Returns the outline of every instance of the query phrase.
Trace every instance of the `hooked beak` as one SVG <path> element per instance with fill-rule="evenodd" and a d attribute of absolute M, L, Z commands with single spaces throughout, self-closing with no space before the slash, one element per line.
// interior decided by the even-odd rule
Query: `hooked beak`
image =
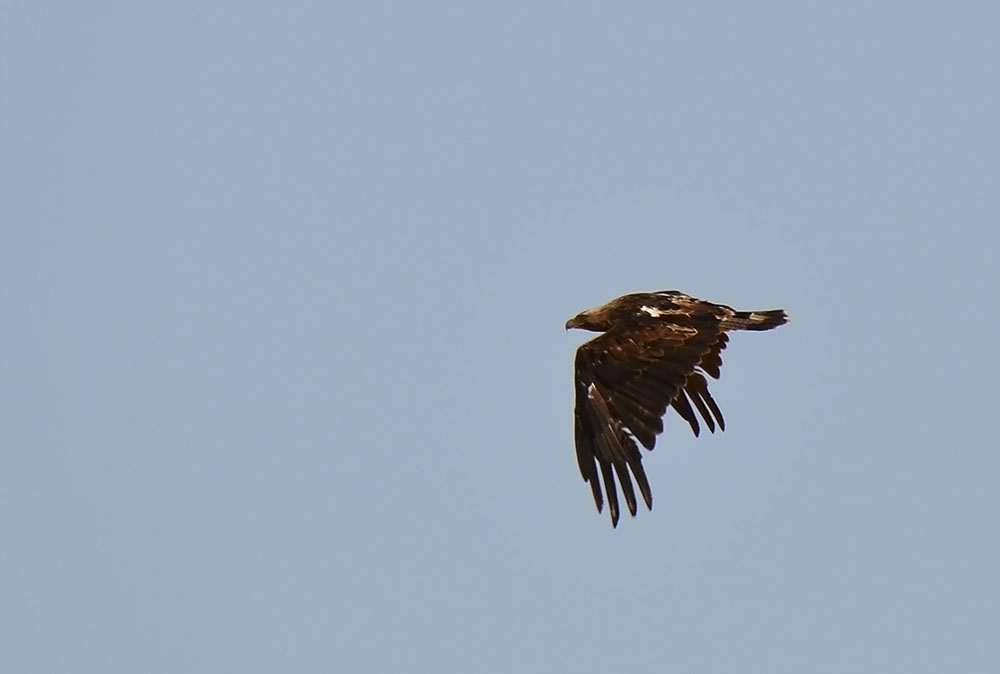
<path fill-rule="evenodd" d="M 583 319 L 581 315 L 578 314 L 568 320 L 565 324 L 565 329 L 567 330 L 578 327 L 581 325 Z"/>

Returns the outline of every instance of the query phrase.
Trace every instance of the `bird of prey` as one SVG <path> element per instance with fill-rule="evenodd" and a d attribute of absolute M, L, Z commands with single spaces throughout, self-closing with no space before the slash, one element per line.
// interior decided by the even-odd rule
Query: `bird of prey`
<path fill-rule="evenodd" d="M 699 415 L 711 432 L 725 429 L 723 415 L 708 390 L 706 374 L 718 380 L 729 330 L 769 330 L 787 322 L 785 310 L 738 311 L 728 306 L 701 300 L 672 289 L 658 292 L 626 294 L 600 306 L 582 312 L 567 321 L 565 326 L 604 333 L 579 346 L 575 359 L 575 442 L 578 465 L 583 479 L 589 483 L 598 512 L 604 510 L 600 473 L 614 528 L 620 516 L 615 474 L 631 515 L 636 516 L 637 506 L 633 478 L 648 508 L 652 510 L 652 496 L 636 440 L 651 451 L 664 426 L 662 418 L 670 406 L 689 424 L 695 436 L 700 433 Z"/>

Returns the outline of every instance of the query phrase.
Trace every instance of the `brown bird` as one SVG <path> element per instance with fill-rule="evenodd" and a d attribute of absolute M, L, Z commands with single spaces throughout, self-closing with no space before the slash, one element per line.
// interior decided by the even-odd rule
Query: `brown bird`
<path fill-rule="evenodd" d="M 636 440 L 648 450 L 655 448 L 656 436 L 663 432 L 663 417 L 669 405 L 689 424 L 696 437 L 700 432 L 699 415 L 711 432 L 726 428 L 723 415 L 709 392 L 705 373 L 718 380 L 722 363 L 721 353 L 728 341 L 728 330 L 769 330 L 788 322 L 785 310 L 737 311 L 728 306 L 704 301 L 674 290 L 656 292 L 626 294 L 598 307 L 581 312 L 566 322 L 566 329 L 575 328 L 605 333 L 579 346 L 575 359 L 575 445 L 580 474 L 590 485 L 598 512 L 604 509 L 598 467 L 605 487 L 613 527 L 617 525 L 620 516 L 615 474 L 632 517 L 638 512 L 633 477 L 648 508 L 652 510 L 652 496 Z"/>

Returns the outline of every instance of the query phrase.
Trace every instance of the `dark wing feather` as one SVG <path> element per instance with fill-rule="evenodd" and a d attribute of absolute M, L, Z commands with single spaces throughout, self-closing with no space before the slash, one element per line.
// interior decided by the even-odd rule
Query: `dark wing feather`
<path fill-rule="evenodd" d="M 705 316 L 704 320 L 683 325 L 664 321 L 649 321 L 623 329 L 613 329 L 582 345 L 576 354 L 576 380 L 575 439 L 578 464 L 583 478 L 590 484 L 598 512 L 603 509 L 602 489 L 598 483 L 598 466 L 603 481 L 612 521 L 615 526 L 620 516 L 615 477 L 631 514 L 635 516 L 637 505 L 633 484 L 634 479 L 647 506 L 651 508 L 652 496 L 635 439 L 648 449 L 655 447 L 655 438 L 663 429 L 662 417 L 670 405 L 689 423 L 696 436 L 700 428 L 691 400 L 713 432 L 716 422 L 723 428 L 721 413 L 708 393 L 706 379 L 696 370 L 705 360 L 708 374 L 717 373 L 721 360 L 719 353 L 727 341 L 716 318 Z"/>
<path fill-rule="evenodd" d="M 696 416 L 684 391 L 682 389 L 671 402 L 671 406 L 690 426 L 694 435 L 697 437 L 700 433 L 700 427 Z"/>
<path fill-rule="evenodd" d="M 707 381 L 700 373 L 696 372 L 688 377 L 685 387 L 685 393 L 694 401 L 696 406 L 709 427 L 710 431 L 714 433 L 716 422 L 721 430 L 725 430 L 725 422 L 721 412 L 708 389 Z"/>
<path fill-rule="evenodd" d="M 725 348 L 728 341 L 728 335 L 724 332 L 720 332 L 717 340 L 712 346 L 710 351 L 704 355 L 699 363 L 699 367 L 705 372 L 715 379 L 720 377 L 722 364 L 721 351 Z"/>

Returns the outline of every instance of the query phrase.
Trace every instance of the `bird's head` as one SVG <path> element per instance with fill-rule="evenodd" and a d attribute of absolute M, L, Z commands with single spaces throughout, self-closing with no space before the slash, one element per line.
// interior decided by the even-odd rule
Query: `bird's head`
<path fill-rule="evenodd" d="M 603 307 L 596 308 L 583 311 L 568 320 L 565 325 L 565 329 L 580 329 L 598 332 L 602 332 L 608 330 L 611 326 L 610 317 Z"/>

